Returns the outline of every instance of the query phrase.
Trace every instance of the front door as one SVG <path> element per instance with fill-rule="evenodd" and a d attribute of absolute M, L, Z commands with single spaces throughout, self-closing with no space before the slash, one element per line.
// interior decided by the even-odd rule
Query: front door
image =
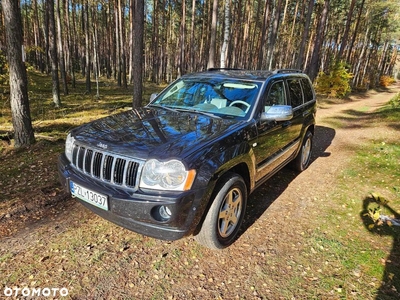
<path fill-rule="evenodd" d="M 254 152 L 256 159 L 256 169 L 257 167 L 256 178 L 257 181 L 281 165 L 281 163 L 288 158 L 286 154 L 285 150 L 291 141 L 291 120 L 287 121 L 258 121 L 257 127 L 258 131 L 258 137 L 257 144 L 254 148 Z M 271 84 L 264 102 L 263 111 L 266 112 L 273 105 L 288 105 L 286 87 L 284 80 L 273 81 Z"/>

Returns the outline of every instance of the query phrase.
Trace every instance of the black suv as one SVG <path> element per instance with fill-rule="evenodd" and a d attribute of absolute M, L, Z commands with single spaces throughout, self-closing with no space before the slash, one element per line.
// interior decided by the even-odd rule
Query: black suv
<path fill-rule="evenodd" d="M 61 182 L 69 192 L 88 208 L 104 218 L 138 233 L 165 240 L 176 240 L 188 235 L 194 235 L 197 241 L 207 247 L 217 249 L 226 247 L 234 242 L 243 219 L 249 194 L 279 170 L 290 162 L 300 171 L 306 169 L 310 162 L 315 123 L 316 105 L 315 93 L 309 78 L 298 70 L 256 71 L 221 69 L 211 69 L 204 72 L 185 75 L 173 82 L 158 95 L 154 95 L 147 106 L 109 116 L 73 129 L 68 135 L 64 154 L 60 156 L 58 165 Z"/>

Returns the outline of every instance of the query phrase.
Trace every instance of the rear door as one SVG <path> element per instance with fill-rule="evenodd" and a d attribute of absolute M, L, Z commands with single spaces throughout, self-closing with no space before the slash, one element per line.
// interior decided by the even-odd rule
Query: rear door
<path fill-rule="evenodd" d="M 300 77 L 290 77 L 286 80 L 287 84 L 289 97 L 289 103 L 293 109 L 293 118 L 291 121 L 290 131 L 288 134 L 288 138 L 292 144 L 300 139 L 302 127 L 303 127 L 304 115 L 303 116 L 304 108 L 304 99 L 302 85 L 301 80 L 303 79 Z"/>

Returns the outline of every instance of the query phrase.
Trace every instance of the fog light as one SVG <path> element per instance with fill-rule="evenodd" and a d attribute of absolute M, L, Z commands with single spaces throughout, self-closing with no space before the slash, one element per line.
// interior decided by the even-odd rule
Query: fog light
<path fill-rule="evenodd" d="M 171 218 L 171 212 L 169 208 L 165 206 L 160 206 L 159 211 L 160 216 L 164 219 L 167 220 Z"/>

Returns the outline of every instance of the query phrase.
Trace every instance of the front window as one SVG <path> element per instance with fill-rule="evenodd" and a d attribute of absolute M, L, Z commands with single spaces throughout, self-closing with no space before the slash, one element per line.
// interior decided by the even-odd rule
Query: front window
<path fill-rule="evenodd" d="M 245 117 L 251 110 L 256 100 L 259 91 L 261 87 L 261 83 L 255 82 L 222 78 L 218 79 L 202 78 L 188 78 L 182 79 L 175 82 L 160 94 L 150 105 L 156 106 L 161 106 L 166 108 L 190 110 L 209 113 L 222 117 Z"/>
<path fill-rule="evenodd" d="M 285 105 L 286 103 L 286 99 L 285 86 L 283 81 L 279 81 L 273 83 L 270 89 L 267 97 L 265 102 L 264 111 L 268 111 L 271 106 L 276 105 Z"/>

